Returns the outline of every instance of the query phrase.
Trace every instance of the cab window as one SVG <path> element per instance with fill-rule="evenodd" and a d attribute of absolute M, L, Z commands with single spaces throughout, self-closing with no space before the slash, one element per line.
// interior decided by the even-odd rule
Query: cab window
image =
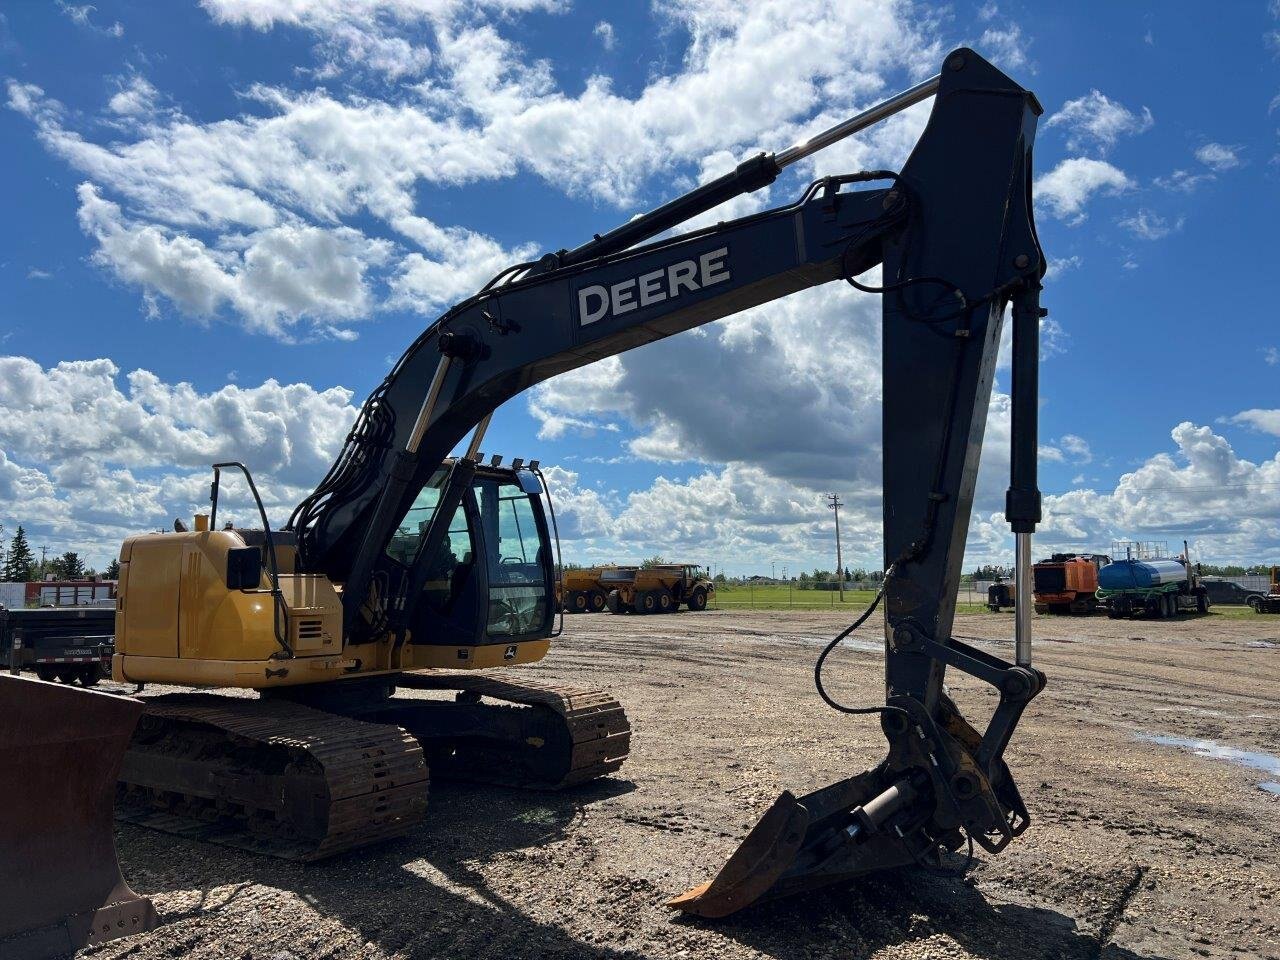
<path fill-rule="evenodd" d="M 385 549 L 387 556 L 407 567 L 412 565 L 438 505 L 446 471 L 438 470 L 424 485 L 398 525 Z"/>
<path fill-rule="evenodd" d="M 472 563 L 474 554 L 472 536 L 464 507 L 460 504 L 454 514 L 448 531 L 431 557 L 426 559 L 426 576 L 423 586 L 423 595 L 428 606 L 440 613 L 446 612 L 450 604 L 460 593 Z"/>
<path fill-rule="evenodd" d="M 493 636 L 517 636 L 540 630 L 545 626 L 549 608 L 541 529 L 530 496 L 517 484 L 485 478 L 475 481 L 475 491 L 488 554 L 489 596 L 488 635 Z"/>

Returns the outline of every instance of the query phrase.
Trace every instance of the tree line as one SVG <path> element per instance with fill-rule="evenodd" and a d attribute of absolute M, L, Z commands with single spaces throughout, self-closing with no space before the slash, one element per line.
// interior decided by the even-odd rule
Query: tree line
<path fill-rule="evenodd" d="M 37 559 L 22 525 L 19 525 L 6 546 L 3 536 L 3 527 L 0 525 L 0 582 L 28 582 L 45 580 L 50 574 L 56 580 L 119 579 L 119 562 L 114 558 L 102 573 L 87 566 L 76 551 L 67 551 L 51 558 L 43 557 Z"/>

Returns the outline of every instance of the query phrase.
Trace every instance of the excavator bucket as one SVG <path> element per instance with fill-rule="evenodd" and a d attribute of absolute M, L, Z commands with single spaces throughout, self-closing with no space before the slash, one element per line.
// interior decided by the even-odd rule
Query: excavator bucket
<path fill-rule="evenodd" d="M 760 899 L 793 862 L 807 831 L 809 820 L 809 813 L 790 792 L 784 792 L 772 805 L 713 879 L 686 892 L 668 903 L 670 907 L 707 918 L 724 917 Z"/>
<path fill-rule="evenodd" d="M 912 851 L 911 841 L 892 830 L 877 829 L 910 810 L 922 797 L 909 782 L 896 778 L 883 766 L 798 798 L 786 791 L 780 795 L 712 880 L 696 887 L 668 902 L 669 907 L 705 918 L 722 918 L 755 903 L 845 881 L 878 870 L 915 863 L 921 854 Z"/>
<path fill-rule="evenodd" d="M 34 960 L 64 956 L 86 946 L 152 929 L 157 918 L 151 901 L 134 893 L 123 880 L 117 861 L 113 835 L 113 807 L 118 771 L 143 705 L 136 700 L 18 676 L 0 675 L 0 817 L 5 821 L 0 831 L 0 956 L 10 960 Z"/>

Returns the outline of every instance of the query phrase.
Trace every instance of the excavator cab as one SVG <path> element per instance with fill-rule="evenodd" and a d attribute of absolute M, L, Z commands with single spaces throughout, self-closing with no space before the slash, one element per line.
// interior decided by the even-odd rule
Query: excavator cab
<path fill-rule="evenodd" d="M 538 471 L 487 466 L 465 467 L 450 459 L 428 479 L 406 511 L 384 551 L 390 566 L 389 577 L 403 594 L 402 619 L 410 643 L 452 647 L 515 643 L 551 637 L 554 623 L 554 537 L 542 502 L 547 493 Z"/>

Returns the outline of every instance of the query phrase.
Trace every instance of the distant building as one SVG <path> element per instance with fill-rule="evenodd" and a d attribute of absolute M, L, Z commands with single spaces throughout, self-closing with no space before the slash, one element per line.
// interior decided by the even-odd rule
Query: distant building
<path fill-rule="evenodd" d="M 11 609 L 41 606 L 79 606 L 105 601 L 114 601 L 116 594 L 117 580 L 80 580 L 68 581 L 46 580 L 23 583 L 0 583 L 0 604 Z"/>

